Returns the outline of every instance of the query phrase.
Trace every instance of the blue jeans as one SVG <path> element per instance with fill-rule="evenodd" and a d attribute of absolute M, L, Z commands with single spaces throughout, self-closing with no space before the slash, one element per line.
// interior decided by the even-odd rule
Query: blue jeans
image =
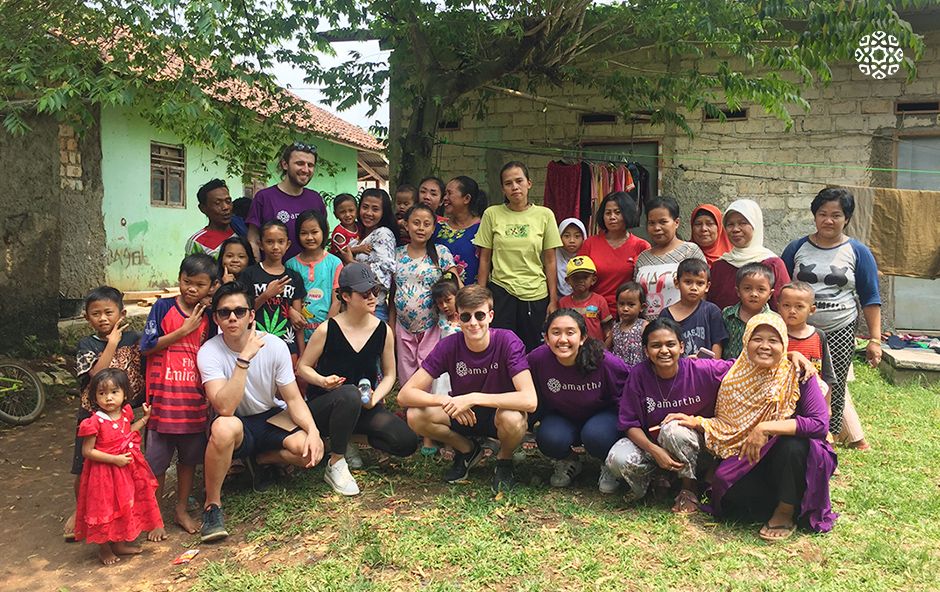
<path fill-rule="evenodd" d="M 607 409 L 599 412 L 581 424 L 552 412 L 543 417 L 536 434 L 536 440 L 539 450 L 548 457 L 558 460 L 570 457 L 572 446 L 581 443 L 590 455 L 603 461 L 614 443 L 622 437 L 622 432 L 617 428 L 618 416 L 614 409 Z"/>

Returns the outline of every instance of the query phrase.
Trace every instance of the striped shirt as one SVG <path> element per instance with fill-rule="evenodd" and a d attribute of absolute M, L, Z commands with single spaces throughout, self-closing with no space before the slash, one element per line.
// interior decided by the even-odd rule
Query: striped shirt
<path fill-rule="evenodd" d="M 188 434 L 204 432 L 207 426 L 207 403 L 196 362 L 198 349 L 210 334 L 209 316 L 205 314 L 199 328 L 162 351 L 146 354 L 146 385 L 147 399 L 152 407 L 152 413 L 148 427 L 160 433 L 173 434 Z M 163 298 L 156 301 L 150 312 L 141 342 L 141 349 L 144 353 L 155 346 L 159 338 L 180 328 L 188 317 L 180 308 L 175 298 Z"/>

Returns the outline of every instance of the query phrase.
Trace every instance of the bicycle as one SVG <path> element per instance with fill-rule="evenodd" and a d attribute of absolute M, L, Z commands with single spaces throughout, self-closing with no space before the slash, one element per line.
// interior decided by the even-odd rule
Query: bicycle
<path fill-rule="evenodd" d="M 0 360 L 0 420 L 10 424 L 20 426 L 29 424 L 36 420 L 43 410 L 45 403 L 45 390 L 42 383 L 33 371 L 24 365 L 11 360 Z"/>

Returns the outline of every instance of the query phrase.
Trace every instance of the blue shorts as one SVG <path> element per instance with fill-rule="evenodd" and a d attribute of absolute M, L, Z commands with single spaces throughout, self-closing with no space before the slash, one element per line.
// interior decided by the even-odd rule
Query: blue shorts
<path fill-rule="evenodd" d="M 237 418 L 242 422 L 243 430 L 243 437 L 241 445 L 234 451 L 233 458 L 240 458 L 251 457 L 263 452 L 282 449 L 284 439 L 294 432 L 300 429 L 299 427 L 290 432 L 271 424 L 266 421 L 281 412 L 281 408 L 275 408 L 258 414 Z"/>

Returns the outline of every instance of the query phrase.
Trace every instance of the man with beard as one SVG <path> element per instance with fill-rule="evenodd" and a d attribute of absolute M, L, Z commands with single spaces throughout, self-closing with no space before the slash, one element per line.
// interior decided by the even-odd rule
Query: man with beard
<path fill-rule="evenodd" d="M 325 203 L 319 193 L 305 187 L 313 177 L 317 160 L 317 148 L 312 145 L 296 142 L 285 147 L 280 156 L 281 181 L 274 185 L 258 191 L 253 200 L 246 220 L 248 227 L 248 237 L 256 259 L 260 261 L 260 228 L 268 221 L 276 219 L 287 225 L 291 236 L 290 244 L 284 257 L 285 262 L 302 251 L 299 242 L 293 234 L 294 228 L 293 221 L 301 212 L 312 209 L 326 215 Z"/>

